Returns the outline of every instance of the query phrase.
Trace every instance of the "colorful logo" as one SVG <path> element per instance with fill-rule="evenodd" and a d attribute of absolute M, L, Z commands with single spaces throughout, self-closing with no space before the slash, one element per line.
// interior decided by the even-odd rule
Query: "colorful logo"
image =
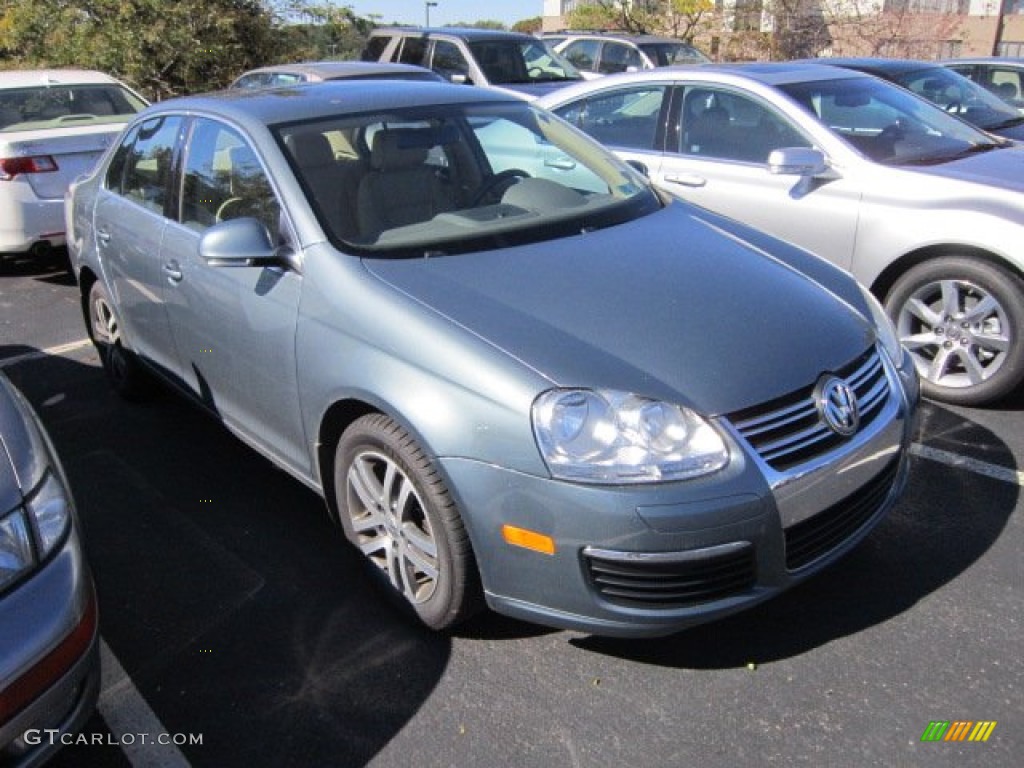
<path fill-rule="evenodd" d="M 970 741 L 975 742 L 983 742 L 988 741 L 998 721 L 931 721 L 922 735 L 920 741 L 925 742 L 935 742 L 939 741 L 954 742 Z"/>

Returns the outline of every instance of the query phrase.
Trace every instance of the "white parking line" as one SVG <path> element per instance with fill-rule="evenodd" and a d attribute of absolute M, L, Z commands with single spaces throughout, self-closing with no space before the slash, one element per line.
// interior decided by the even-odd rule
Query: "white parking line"
<path fill-rule="evenodd" d="M 918 443 L 913 443 L 910 450 L 912 454 L 926 459 L 938 462 L 960 469 L 1019 486 L 1024 486 L 1024 472 L 1006 467 L 985 462 L 965 456 L 923 445 Z"/>
<path fill-rule="evenodd" d="M 174 743 L 159 743 L 170 739 L 160 737 L 167 735 L 167 730 L 147 703 L 108 646 L 101 637 L 100 646 L 101 668 L 101 689 L 98 708 L 112 734 L 128 759 L 135 768 L 189 768 L 189 762 Z"/>
<path fill-rule="evenodd" d="M 91 344 L 91 340 L 87 338 L 71 342 L 6 358 L 0 359 L 0 368 L 35 359 L 43 358 L 49 356 L 57 356 L 66 354 L 75 351 Z"/>

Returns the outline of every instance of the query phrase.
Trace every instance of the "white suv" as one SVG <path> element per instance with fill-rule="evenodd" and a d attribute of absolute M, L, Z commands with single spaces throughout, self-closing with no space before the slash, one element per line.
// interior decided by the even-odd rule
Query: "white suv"
<path fill-rule="evenodd" d="M 694 46 L 675 38 L 643 35 L 596 33 L 557 34 L 560 39 L 552 44 L 557 51 L 582 73 L 597 76 L 629 71 L 637 71 L 673 65 L 710 63 L 710 59 Z"/>
<path fill-rule="evenodd" d="M 98 72 L 77 70 L 0 71 L 0 208 L 4 213 L 0 221 L 0 258 L 31 251 L 39 255 L 66 242 L 62 199 L 71 181 L 90 170 L 101 154 L 122 129 L 125 122 L 147 104 L 144 98 L 113 78 Z"/>

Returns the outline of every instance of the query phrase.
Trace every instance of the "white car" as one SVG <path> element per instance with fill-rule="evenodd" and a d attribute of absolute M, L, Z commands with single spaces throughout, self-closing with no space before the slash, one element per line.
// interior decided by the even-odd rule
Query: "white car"
<path fill-rule="evenodd" d="M 774 62 L 761 64 L 670 67 L 607 77 L 562 89 L 537 101 L 612 148 L 623 159 L 645 168 L 653 181 L 671 194 L 743 222 L 824 257 L 848 271 L 882 300 L 921 376 L 924 393 L 937 400 L 972 406 L 990 403 L 1015 391 L 1024 381 L 1024 201 L 1024 148 L 972 126 L 909 91 L 870 75 L 812 62 Z M 750 332 L 758 332 L 754 314 Z"/>
<path fill-rule="evenodd" d="M 144 98 L 113 78 L 99 72 L 66 69 L 0 72 L 0 209 L 4 212 L 0 222 L 0 257 L 28 252 L 41 254 L 66 242 L 62 199 L 71 181 L 90 170 L 102 153 L 120 132 L 127 120 L 148 104 Z"/>

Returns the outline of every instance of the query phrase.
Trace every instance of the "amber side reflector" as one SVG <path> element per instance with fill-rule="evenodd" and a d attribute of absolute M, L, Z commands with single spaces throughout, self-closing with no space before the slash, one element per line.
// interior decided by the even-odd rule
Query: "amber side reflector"
<path fill-rule="evenodd" d="M 509 544 L 521 547 L 553 556 L 556 550 L 555 541 L 549 536 L 525 529 L 505 524 L 502 529 L 503 538 Z"/>

